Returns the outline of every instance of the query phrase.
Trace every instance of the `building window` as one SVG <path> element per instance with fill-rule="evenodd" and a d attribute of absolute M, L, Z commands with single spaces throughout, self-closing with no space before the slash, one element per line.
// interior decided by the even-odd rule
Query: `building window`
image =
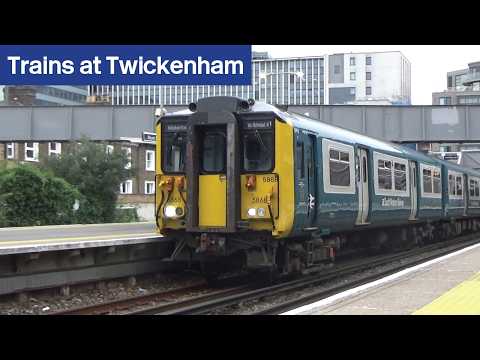
<path fill-rule="evenodd" d="M 372 65 L 372 60 L 371 56 L 367 56 L 366 59 L 366 65 Z"/>
<path fill-rule="evenodd" d="M 356 64 L 356 62 L 355 57 L 350 57 L 350 66 L 355 66 Z"/>
<path fill-rule="evenodd" d="M 448 89 L 452 88 L 453 81 L 452 80 L 452 76 L 448 76 L 447 79 L 447 88 L 450 88 Z"/>
<path fill-rule="evenodd" d="M 112 145 L 106 145 L 106 153 L 108 154 L 112 154 L 114 150 L 114 146 Z"/>
<path fill-rule="evenodd" d="M 129 162 L 125 165 L 125 169 L 130 169 L 132 165 L 131 158 L 132 160 L 132 149 L 129 147 L 122 147 L 122 150 L 126 153 L 128 161 Z"/>
<path fill-rule="evenodd" d="M 366 72 L 366 80 L 371 80 L 371 72 Z"/>
<path fill-rule="evenodd" d="M 145 181 L 145 193 L 146 195 L 150 195 L 155 193 L 155 182 L 153 181 Z"/>
<path fill-rule="evenodd" d="M 350 95 L 355 95 L 356 93 L 356 88 L 350 88 Z"/>
<path fill-rule="evenodd" d="M 442 105 L 451 105 L 451 98 L 449 97 L 442 97 L 440 98 L 439 99 L 439 104 Z"/>
<path fill-rule="evenodd" d="M 355 81 L 356 79 L 356 73 L 354 72 L 350 72 L 350 79 L 351 81 Z"/>
<path fill-rule="evenodd" d="M 120 184 L 120 194 L 132 194 L 133 186 L 133 180 L 126 180 Z"/>
<path fill-rule="evenodd" d="M 57 142 L 49 142 L 49 156 L 52 156 L 52 154 L 55 156 L 57 156 L 61 154 L 61 143 Z"/>
<path fill-rule="evenodd" d="M 14 159 L 15 155 L 15 143 L 11 142 L 13 143 L 7 143 L 6 146 L 6 159 Z"/>
<path fill-rule="evenodd" d="M 334 74 L 339 74 L 340 72 L 340 65 L 334 65 Z"/>
<path fill-rule="evenodd" d="M 33 142 L 26 142 L 25 145 L 25 160 L 28 161 L 38 161 L 39 157 L 39 143 Z"/>
<path fill-rule="evenodd" d="M 155 171 L 155 152 L 152 150 L 146 150 L 146 170 L 149 171 Z"/>
<path fill-rule="evenodd" d="M 366 95 L 372 95 L 372 89 L 369 85 L 367 88 L 366 86 Z"/>

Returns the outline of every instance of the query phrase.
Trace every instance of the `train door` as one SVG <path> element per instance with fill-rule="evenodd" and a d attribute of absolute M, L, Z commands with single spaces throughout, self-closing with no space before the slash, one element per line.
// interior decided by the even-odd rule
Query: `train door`
<path fill-rule="evenodd" d="M 217 125 L 202 127 L 200 139 L 200 155 L 198 193 L 198 212 L 199 214 L 198 223 L 200 227 L 226 227 L 227 188 L 226 165 L 226 125 Z"/>
<path fill-rule="evenodd" d="M 305 168 L 306 172 L 307 192 L 307 196 L 306 200 L 307 204 L 307 212 L 305 224 L 307 228 L 314 226 L 316 217 L 317 186 L 316 181 L 316 147 L 316 136 L 309 134 L 304 134 L 305 154 Z"/>
<path fill-rule="evenodd" d="M 357 148 L 357 155 L 359 167 L 357 174 L 358 202 L 359 201 L 358 215 L 357 217 L 356 224 L 366 224 L 368 219 L 369 209 L 369 191 L 368 160 L 368 154 L 367 150 L 362 148 Z"/>
<path fill-rule="evenodd" d="M 298 226 L 304 230 L 313 230 L 316 216 L 316 203 L 317 199 L 316 190 L 315 148 L 316 140 L 315 136 L 306 133 L 302 131 L 298 131 L 296 135 L 296 172 L 297 184 L 296 188 L 297 210 L 299 224 Z"/>
<path fill-rule="evenodd" d="M 417 218 L 418 208 L 418 199 L 417 188 L 418 190 L 417 181 L 417 166 L 415 161 L 409 161 L 409 173 L 410 179 L 409 177 L 410 187 L 411 209 L 411 213 L 409 219 L 410 220 L 414 220 Z"/>

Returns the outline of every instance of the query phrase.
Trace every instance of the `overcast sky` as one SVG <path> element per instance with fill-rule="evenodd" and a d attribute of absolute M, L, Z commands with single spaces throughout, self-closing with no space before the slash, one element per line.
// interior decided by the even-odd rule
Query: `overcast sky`
<path fill-rule="evenodd" d="M 361 52 L 390 51 L 400 51 L 407 57 L 411 64 L 412 105 L 431 105 L 432 101 L 432 92 L 442 91 L 446 89 L 446 73 L 450 71 L 468 68 L 468 63 L 480 61 L 480 45 L 253 45 L 253 51 L 267 51 L 273 57 L 315 56 L 338 53 Z"/>

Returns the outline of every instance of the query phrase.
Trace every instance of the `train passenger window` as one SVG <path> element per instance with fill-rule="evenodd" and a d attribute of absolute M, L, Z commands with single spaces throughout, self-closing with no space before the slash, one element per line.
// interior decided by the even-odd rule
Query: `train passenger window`
<path fill-rule="evenodd" d="M 470 191 L 469 193 L 471 197 L 474 197 L 475 195 L 475 180 L 471 179 L 470 180 Z"/>
<path fill-rule="evenodd" d="M 449 174 L 448 177 L 448 181 L 449 195 L 455 195 L 455 177 L 453 175 Z"/>
<path fill-rule="evenodd" d="M 243 136 L 243 141 L 242 145 L 243 149 L 243 170 L 250 172 L 253 171 L 270 171 L 273 166 L 273 133 L 270 131 L 262 131 L 254 130 L 256 131 L 246 132 Z"/>
<path fill-rule="evenodd" d="M 407 185 L 406 186 L 407 181 L 406 170 L 406 166 L 405 164 L 395 163 L 395 168 L 394 172 L 395 178 L 395 190 L 397 190 L 406 191 Z"/>
<path fill-rule="evenodd" d="M 429 169 L 423 169 L 423 189 L 425 193 L 432 193 L 432 171 Z"/>
<path fill-rule="evenodd" d="M 462 176 L 457 176 L 456 179 L 456 195 L 458 196 L 462 196 L 463 194 L 463 187 Z"/>
<path fill-rule="evenodd" d="M 392 163 L 391 161 L 383 160 L 378 160 L 378 184 L 380 189 L 392 190 Z"/>
<path fill-rule="evenodd" d="M 478 197 L 480 196 L 480 192 L 479 183 L 478 181 L 475 181 L 475 196 Z"/>
<path fill-rule="evenodd" d="M 435 169 L 433 173 L 433 193 L 439 194 L 440 192 L 441 194 L 441 186 L 440 171 Z"/>
<path fill-rule="evenodd" d="M 350 160 L 349 153 L 333 149 L 330 149 L 329 154 L 330 181 L 330 184 L 334 186 L 350 186 Z"/>
<path fill-rule="evenodd" d="M 185 163 L 186 145 L 186 133 L 179 132 L 177 133 L 172 132 L 164 133 L 162 142 L 163 144 L 163 170 L 167 173 L 171 173 L 184 172 Z"/>
<path fill-rule="evenodd" d="M 206 132 L 203 139 L 202 154 L 202 170 L 206 172 L 225 172 L 225 167 L 226 141 L 225 134 L 220 131 L 212 131 Z"/>

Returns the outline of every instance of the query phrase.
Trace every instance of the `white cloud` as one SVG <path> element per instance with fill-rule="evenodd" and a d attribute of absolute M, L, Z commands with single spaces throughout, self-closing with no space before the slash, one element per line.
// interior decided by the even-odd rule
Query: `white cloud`
<path fill-rule="evenodd" d="M 417 105 L 431 105 L 432 99 L 432 92 L 442 91 L 446 89 L 446 73 L 450 71 L 468 68 L 468 63 L 480 61 L 480 45 L 253 45 L 253 51 L 267 51 L 273 57 L 315 56 L 328 54 L 356 52 L 400 51 L 409 59 L 412 69 L 412 104 Z"/>

